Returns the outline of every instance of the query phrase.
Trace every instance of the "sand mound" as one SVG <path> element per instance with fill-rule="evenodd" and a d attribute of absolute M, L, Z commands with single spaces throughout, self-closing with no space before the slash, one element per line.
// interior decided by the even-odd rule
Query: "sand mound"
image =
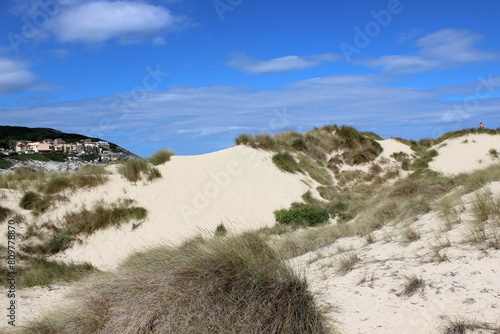
<path fill-rule="evenodd" d="M 71 201 L 63 205 L 47 218 L 54 219 L 62 217 L 67 211 L 71 211 L 85 204 L 87 208 L 100 199 L 110 202 L 123 198 L 130 198 L 136 201 L 135 205 L 148 209 L 148 218 L 143 222 L 126 224 L 120 228 L 107 229 L 93 234 L 80 245 L 77 245 L 56 257 L 65 261 L 88 262 L 102 269 L 113 269 L 125 258 L 136 251 L 162 244 L 176 244 L 201 232 L 213 233 L 217 225 L 223 223 L 228 230 L 238 232 L 275 224 L 273 210 L 289 206 L 293 201 L 299 201 L 302 194 L 309 188 L 300 180 L 302 176 L 280 172 L 271 161 L 272 153 L 252 149 L 242 146 L 232 148 L 209 154 L 194 156 L 174 156 L 171 161 L 159 167 L 163 177 L 150 183 L 132 184 L 116 174 L 111 175 L 111 180 L 106 185 L 87 191 L 80 191 L 71 197 Z"/>
<path fill-rule="evenodd" d="M 382 157 L 387 158 L 385 159 L 390 159 L 392 154 L 402 152 L 407 154 L 410 156 L 414 154 L 413 150 L 407 145 L 397 140 L 391 138 L 391 139 L 376 141 L 382 146 L 383 150 L 383 152 L 379 155 Z"/>
<path fill-rule="evenodd" d="M 429 165 L 430 168 L 446 175 L 453 175 L 471 172 L 475 170 L 485 168 L 500 161 L 498 157 L 494 157 L 489 151 L 493 149 L 500 154 L 500 135 L 478 134 L 471 134 L 460 137 L 449 139 L 433 147 L 438 153 L 438 154 Z"/>

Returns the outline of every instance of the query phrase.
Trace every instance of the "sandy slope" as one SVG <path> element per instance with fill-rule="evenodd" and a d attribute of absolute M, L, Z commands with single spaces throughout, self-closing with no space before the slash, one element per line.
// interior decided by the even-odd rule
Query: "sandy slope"
<path fill-rule="evenodd" d="M 291 262 L 299 272 L 304 272 L 314 291 L 318 292 L 320 302 L 331 309 L 329 315 L 343 334 L 380 333 L 410 333 L 415 334 L 442 333 L 447 323 L 446 319 L 483 322 L 500 327 L 500 250 L 490 249 L 481 250 L 477 247 L 464 242 L 466 233 L 473 218 L 470 211 L 471 194 L 462 198 L 466 209 L 461 215 L 462 222 L 449 231 L 443 231 L 444 223 L 437 212 L 432 212 L 423 216 L 410 226 L 422 234 L 419 240 L 409 243 L 402 238 L 402 230 L 407 226 L 400 223 L 393 226 L 388 226 L 374 233 L 376 242 L 369 244 L 366 239 L 360 237 L 339 239 L 332 245 L 294 259 Z M 410 297 L 397 295 L 404 289 L 405 281 L 403 275 L 414 274 L 423 279 L 426 286 Z M 361 259 L 354 269 L 345 275 L 338 273 L 338 264 L 341 257 L 356 253 Z M 451 245 L 442 249 L 439 254 L 446 255 L 448 260 L 440 263 L 434 255 L 433 247 L 448 239 Z M 500 181 L 488 186 L 500 198 Z M 473 333 L 494 333 L 479 330 Z"/>
<path fill-rule="evenodd" d="M 494 148 L 500 155 L 500 135 L 476 134 L 472 134 L 464 136 L 450 139 L 433 147 L 440 154 L 434 158 L 429 167 L 446 175 L 450 175 L 468 172 L 486 167 L 494 163 L 498 163 L 500 160 L 490 155 L 489 151 Z"/>
<path fill-rule="evenodd" d="M 72 196 L 71 203 L 58 209 L 54 216 L 61 217 L 69 208 L 76 207 L 85 202 L 88 208 L 95 201 L 102 199 L 109 202 L 122 198 L 130 198 L 136 200 L 135 204 L 148 209 L 148 218 L 135 229 L 131 222 L 118 229 L 110 229 L 98 232 L 91 236 L 81 245 L 77 245 L 60 255 L 59 258 L 71 261 L 87 261 L 102 269 L 113 269 L 127 256 L 138 250 L 162 244 L 174 244 L 200 233 L 212 234 L 218 224 L 223 223 L 229 231 L 240 231 L 274 225 L 273 211 L 279 208 L 286 207 L 292 202 L 300 200 L 300 196 L 307 191 L 307 186 L 301 182 L 299 176 L 281 172 L 272 164 L 271 153 L 240 146 L 213 153 L 197 156 L 174 156 L 171 161 L 159 167 L 163 177 L 150 183 L 132 184 L 115 174 L 107 185 L 88 191 L 83 191 Z"/>
<path fill-rule="evenodd" d="M 69 194 L 70 202 L 62 203 L 51 212 L 33 219 L 29 211 L 20 209 L 18 205 L 22 192 L 6 190 L 2 205 L 13 208 L 38 224 L 48 221 L 55 222 L 63 217 L 66 212 L 76 211 L 83 207 L 91 208 L 96 201 L 113 202 L 121 198 L 130 198 L 136 201 L 135 205 L 142 206 L 148 210 L 148 218 L 144 221 L 125 224 L 119 229 L 113 228 L 98 232 L 54 258 L 65 261 L 88 262 L 102 269 L 111 270 L 129 255 L 139 250 L 163 244 L 177 244 L 186 239 L 200 233 L 212 235 L 217 225 L 223 223 L 228 230 L 235 232 L 275 225 L 273 210 L 288 207 L 292 202 L 301 200 L 301 195 L 309 189 L 301 180 L 306 176 L 284 173 L 277 169 L 271 161 L 272 153 L 254 150 L 244 146 L 238 146 L 226 150 L 198 156 L 175 156 L 167 163 L 158 167 L 164 177 L 153 182 L 132 184 L 117 174 L 110 175 L 110 181 L 105 185 L 92 189 Z M 42 310 L 52 308 L 53 303 L 62 300 L 66 288 L 62 287 L 27 289 L 20 295 L 18 324 L 24 324 L 29 320 L 39 316 Z M 115 167 L 111 165 L 110 170 L 115 171 Z M 4 312 L 3 306 L 1 314 L 3 319 Z M 6 324 L 2 320 L 1 327 Z M 133 224 L 139 224 L 135 229 Z"/>

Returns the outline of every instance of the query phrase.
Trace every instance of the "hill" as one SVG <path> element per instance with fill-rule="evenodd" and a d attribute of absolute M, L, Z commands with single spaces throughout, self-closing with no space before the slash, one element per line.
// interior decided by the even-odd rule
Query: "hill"
<path fill-rule="evenodd" d="M 19 251 L 24 259 L 18 270 L 18 283 L 23 295 L 23 324 L 41 317 L 42 312 L 75 301 L 70 314 L 81 314 L 77 322 L 70 317 L 48 315 L 25 332 L 77 333 L 90 332 L 114 333 L 144 326 L 144 333 L 152 333 L 166 323 L 174 326 L 194 318 L 199 326 L 191 332 L 203 332 L 215 327 L 221 333 L 231 333 L 231 326 L 213 319 L 231 319 L 244 331 L 249 332 L 248 322 L 232 312 L 248 300 L 255 301 L 260 313 L 245 308 L 245 318 L 264 328 L 271 318 L 282 324 L 296 322 L 277 310 L 288 309 L 289 305 L 305 305 L 307 319 L 299 320 L 315 326 L 314 333 L 345 333 L 459 333 L 460 328 L 477 333 L 496 333 L 500 327 L 497 314 L 500 285 L 496 278 L 500 256 L 500 132 L 467 130 L 445 134 L 442 138 L 411 141 L 398 138 L 386 139 L 345 126 L 328 126 L 304 133 L 286 132 L 275 136 L 243 135 L 237 138 L 235 147 L 201 156 L 172 156 L 169 161 L 154 167 L 146 163 L 85 169 L 77 173 L 53 174 L 22 170 L 0 178 L 3 197 L 0 212 L 3 222 L 12 217 L 18 221 Z M 69 284 L 83 288 L 77 299 L 65 298 Z M 140 178 L 129 181 L 125 177 L 127 168 L 136 170 Z M 190 298 L 198 296 L 210 296 L 197 308 Z M 279 305 L 265 298 L 270 293 L 278 297 Z M 265 321 L 257 323 L 251 314 L 259 314 Z M 140 311 L 130 309 L 131 301 L 136 301 Z M 298 277 L 285 270 L 290 265 Z M 212 319 L 206 325 L 201 319 Z M 202 313 L 211 308 L 215 313 Z M 325 327 L 322 319 L 330 319 Z"/>
<path fill-rule="evenodd" d="M 68 153 L 63 150 L 57 152 L 55 151 L 43 154 L 35 152 L 29 155 L 17 155 L 15 151 L 16 141 L 33 142 L 40 142 L 46 140 L 60 139 L 66 143 L 79 143 L 86 139 L 92 142 L 102 142 L 103 140 L 99 138 L 91 137 L 73 133 L 65 133 L 58 130 L 47 128 L 34 128 L 15 126 L 0 126 L 0 148 L 5 149 L 9 156 L 0 155 L 0 168 L 9 168 L 21 164 L 22 161 L 38 161 L 45 162 L 49 161 L 62 162 L 68 161 L 70 156 L 74 160 L 85 161 L 94 160 L 98 160 L 99 156 L 98 152 L 90 154 L 83 154 L 77 155 Z M 123 148 L 113 143 L 109 143 L 109 150 L 125 157 L 136 157 L 135 155 Z M 44 164 L 29 165 L 37 168 L 43 168 Z"/>

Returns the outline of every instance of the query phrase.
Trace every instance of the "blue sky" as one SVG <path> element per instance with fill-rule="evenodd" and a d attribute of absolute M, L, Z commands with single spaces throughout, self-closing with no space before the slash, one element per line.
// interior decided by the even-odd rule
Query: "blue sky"
<path fill-rule="evenodd" d="M 373 131 L 386 138 L 398 136 L 410 139 L 436 137 L 447 131 L 473 127 L 482 122 L 489 128 L 499 128 L 500 112 L 500 2 L 495 0 L 371 0 L 313 0 L 309 1 L 219 0 L 99 0 L 1 0 L 0 5 L 0 124 L 51 128 L 98 137 L 114 142 L 140 155 L 148 156 L 161 147 L 171 147 L 180 155 L 207 153 L 232 146 L 236 136 L 242 133 L 276 133 L 286 130 L 306 131 L 314 127 L 329 124 L 347 124 L 364 131 Z"/>

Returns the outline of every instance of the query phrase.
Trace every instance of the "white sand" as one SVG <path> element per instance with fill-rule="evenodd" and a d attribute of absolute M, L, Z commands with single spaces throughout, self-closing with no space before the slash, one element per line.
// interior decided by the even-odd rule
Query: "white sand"
<path fill-rule="evenodd" d="M 411 243 L 405 242 L 402 237 L 403 224 L 385 227 L 375 233 L 375 243 L 367 244 L 365 238 L 342 238 L 329 246 L 290 261 L 299 272 L 304 272 L 313 290 L 317 292 L 320 304 L 331 309 L 329 315 L 343 334 L 375 333 L 380 334 L 407 333 L 418 334 L 442 333 L 448 323 L 446 319 L 474 321 L 500 327 L 500 251 L 491 248 L 483 250 L 464 242 L 465 234 L 472 219 L 469 202 L 473 196 L 469 195 L 463 198 L 467 208 L 461 215 L 462 222 L 448 232 L 443 232 L 443 222 L 435 211 L 423 216 L 410 226 L 421 233 L 420 239 Z M 397 296 L 403 289 L 406 281 L 402 276 L 406 274 L 414 274 L 423 279 L 426 286 L 411 296 Z M 362 259 L 352 271 L 344 275 L 337 273 L 338 262 L 341 257 L 355 252 Z M 438 238 L 450 240 L 451 246 L 441 250 L 439 254 L 448 256 L 448 261 L 440 263 L 433 258 L 433 247 L 438 245 Z M 489 186 L 500 198 L 500 181 Z M 472 333 L 494 333 L 480 330 Z M 338 250 L 352 249 L 345 254 Z M 367 278 L 366 282 L 359 283 L 363 278 Z"/>
<path fill-rule="evenodd" d="M 469 172 L 487 167 L 492 164 L 500 162 L 498 158 L 493 157 L 489 153 L 490 149 L 495 149 L 500 155 L 500 135 L 476 134 L 472 134 L 464 136 L 450 139 L 433 147 L 440 154 L 434 158 L 428 166 L 432 169 L 441 172 L 446 175 L 454 175 Z"/>
<path fill-rule="evenodd" d="M 163 244 L 176 244 L 201 232 L 212 235 L 217 225 L 223 223 L 228 230 L 236 232 L 275 225 L 273 211 L 288 206 L 293 202 L 301 200 L 300 196 L 308 190 L 307 186 L 300 180 L 301 176 L 284 173 L 277 169 L 271 161 L 272 153 L 254 150 L 242 145 L 221 151 L 198 156 L 174 156 L 171 161 L 158 167 L 164 177 L 149 183 L 132 184 L 116 174 L 111 175 L 111 181 L 105 185 L 89 191 L 80 191 L 71 197 L 71 202 L 62 206 L 51 215 L 52 219 L 62 217 L 65 212 L 76 209 L 84 202 L 89 209 L 95 201 L 102 199 L 107 202 L 112 202 L 122 198 L 130 198 L 136 200 L 135 204 L 148 210 L 148 218 L 133 230 L 132 223 L 126 224 L 119 229 L 115 228 L 100 231 L 92 235 L 81 245 L 77 245 L 56 257 L 65 261 L 88 262 L 102 269 L 113 269 L 129 255 L 139 250 Z"/>
<path fill-rule="evenodd" d="M 384 151 L 379 155 L 387 159 L 391 159 L 391 154 L 402 152 L 407 154 L 411 157 L 414 153 L 412 149 L 407 145 L 397 140 L 391 138 L 389 139 L 377 141 L 382 147 Z"/>

